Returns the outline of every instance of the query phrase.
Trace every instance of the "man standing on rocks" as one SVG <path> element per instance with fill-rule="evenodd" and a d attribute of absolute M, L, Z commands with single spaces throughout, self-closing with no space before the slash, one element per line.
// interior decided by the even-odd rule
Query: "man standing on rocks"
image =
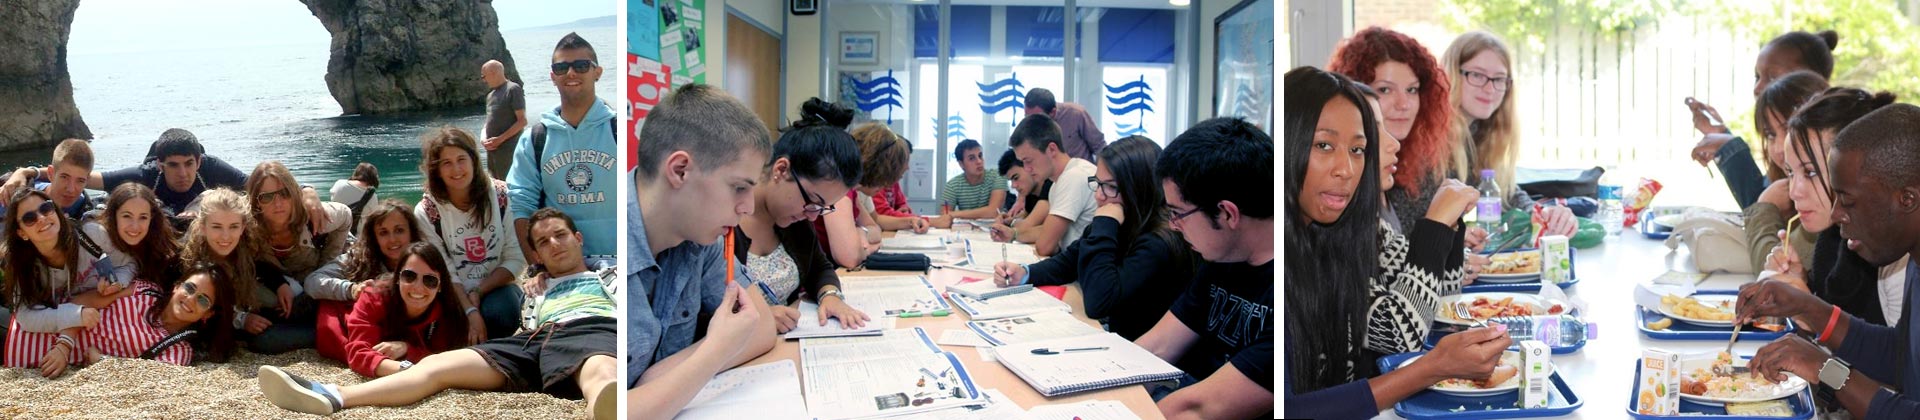
<path fill-rule="evenodd" d="M 560 93 L 562 104 L 541 114 L 540 120 L 519 138 L 513 154 L 513 162 L 506 178 L 515 230 L 531 267 L 538 268 L 541 262 L 530 239 L 528 218 L 537 208 L 552 207 L 568 214 L 584 232 L 618 232 L 616 199 L 620 172 L 616 167 L 615 117 L 611 107 L 595 96 L 594 85 L 603 72 L 593 47 L 576 33 L 569 33 L 559 41 L 552 55 L 550 78 Z M 588 235 L 584 248 L 588 266 L 594 269 L 613 265 L 616 248 L 614 235 Z"/>
<path fill-rule="evenodd" d="M 486 115 L 482 146 L 486 151 L 487 167 L 490 176 L 504 180 L 511 166 L 517 141 L 528 122 L 525 112 L 525 96 L 521 85 L 506 78 L 504 65 L 499 60 L 490 60 L 481 65 L 482 78 L 491 90 L 486 99 Z"/>

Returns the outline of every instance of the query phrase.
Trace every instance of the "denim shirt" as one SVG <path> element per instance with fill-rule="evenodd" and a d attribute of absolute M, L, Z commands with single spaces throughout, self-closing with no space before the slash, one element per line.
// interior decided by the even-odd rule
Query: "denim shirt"
<path fill-rule="evenodd" d="M 722 244 L 702 245 L 688 241 L 655 253 L 648 245 L 644 221 L 636 199 L 629 200 L 627 221 L 629 228 L 626 299 L 628 324 L 627 345 L 627 381 L 629 389 L 635 387 L 643 373 L 656 362 L 667 358 L 689 346 L 704 334 L 704 323 L 722 303 L 726 279 L 726 256 Z M 735 279 L 744 287 L 753 283 L 745 273 L 743 265 L 736 265 Z M 634 198 L 639 195 L 636 187 Z"/>

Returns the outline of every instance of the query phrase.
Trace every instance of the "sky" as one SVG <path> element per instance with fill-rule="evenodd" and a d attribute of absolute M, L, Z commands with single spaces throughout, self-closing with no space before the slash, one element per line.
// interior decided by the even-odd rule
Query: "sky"
<path fill-rule="evenodd" d="M 316 44 L 326 45 L 330 36 L 305 5 L 296 0 L 82 0 L 78 9 L 69 39 L 69 54 L 79 55 L 142 51 L 159 51 L 223 47 Z M 498 13 L 502 31 L 564 23 L 587 18 L 615 15 L 622 0 L 494 0 L 492 4 Z"/>

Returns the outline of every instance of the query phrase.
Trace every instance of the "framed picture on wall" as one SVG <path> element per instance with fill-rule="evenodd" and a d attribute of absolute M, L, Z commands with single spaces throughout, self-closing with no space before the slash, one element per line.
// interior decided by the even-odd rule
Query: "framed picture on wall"
<path fill-rule="evenodd" d="M 847 64 L 878 64 L 877 45 L 879 36 L 878 32 L 840 32 L 840 63 Z"/>
<path fill-rule="evenodd" d="M 1272 132 L 1274 89 L 1274 0 L 1244 0 L 1215 19 L 1215 57 L 1214 102 L 1216 116 L 1239 116 Z"/>

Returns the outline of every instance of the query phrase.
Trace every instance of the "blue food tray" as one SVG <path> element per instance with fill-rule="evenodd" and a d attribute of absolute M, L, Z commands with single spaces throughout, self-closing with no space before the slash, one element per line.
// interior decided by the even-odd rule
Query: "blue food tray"
<path fill-rule="evenodd" d="M 1512 283 L 1498 283 L 1480 282 L 1462 287 L 1461 293 L 1501 292 L 1518 293 L 1538 293 L 1539 288 L 1542 280 L 1537 279 L 1531 281 Z M 1577 272 L 1577 251 L 1569 253 L 1569 261 L 1572 267 L 1569 271 L 1569 280 L 1555 285 L 1563 289 L 1568 289 L 1580 281 Z M 1531 251 L 1537 248 L 1524 248 L 1505 252 Z"/>
<path fill-rule="evenodd" d="M 1815 386 L 1811 384 L 1796 395 L 1786 399 L 1794 413 L 1791 417 L 1728 416 L 1724 407 L 1701 404 L 1682 399 L 1680 403 L 1679 414 L 1674 416 L 1640 414 L 1636 411 L 1641 380 L 1639 374 L 1640 360 L 1635 360 L 1635 375 L 1626 411 L 1632 418 L 1645 420 L 1656 419 L 1671 419 L 1682 418 L 1693 419 L 1704 418 L 1718 420 L 1750 420 L 1811 419 L 1815 416 L 1812 391 Z M 1743 359 L 1751 359 L 1751 356 L 1743 356 Z"/>
<path fill-rule="evenodd" d="M 1442 328 L 1432 328 L 1423 343 L 1423 348 L 1429 350 L 1433 349 L 1437 344 L 1440 339 L 1455 332 Z M 1576 352 L 1584 347 L 1588 340 L 1582 340 L 1574 345 L 1570 346 L 1550 347 L 1552 354 L 1568 354 Z M 1516 341 L 1509 349 L 1518 349 L 1518 342 Z M 1459 326 L 1448 325 L 1448 327 L 1457 327 Z"/>
<path fill-rule="evenodd" d="M 1554 386 L 1550 391 L 1549 408 L 1521 409 L 1513 407 L 1518 400 L 1518 392 L 1482 397 L 1460 397 L 1424 390 L 1396 404 L 1395 413 L 1404 418 L 1414 420 L 1445 419 L 1494 419 L 1566 416 L 1581 407 L 1584 401 L 1574 394 L 1557 370 L 1550 378 Z M 1377 361 L 1382 374 L 1393 370 L 1406 360 L 1426 352 L 1412 352 L 1386 356 Z M 1453 411 L 1463 406 L 1464 411 Z"/>
<path fill-rule="evenodd" d="M 1726 341 L 1732 333 L 1731 327 L 1723 328 L 1699 326 L 1676 319 L 1666 331 L 1649 330 L 1645 324 L 1669 318 L 1654 310 L 1642 307 L 1637 307 L 1636 325 L 1639 330 L 1650 338 L 1661 340 L 1703 340 Z M 1752 340 L 1771 341 L 1794 331 L 1796 327 L 1790 322 L 1786 322 L 1784 329 L 1778 332 L 1769 332 L 1744 327 L 1740 333 L 1740 340 Z M 1738 291 L 1730 290 L 1701 290 L 1694 293 L 1696 295 L 1735 295 Z"/>
<path fill-rule="evenodd" d="M 1670 237 L 1673 230 L 1673 226 L 1657 226 L 1652 221 L 1652 217 L 1668 214 L 1673 214 L 1678 212 L 1674 209 L 1663 209 L 1656 211 L 1652 209 L 1648 209 L 1647 211 L 1643 211 L 1639 216 L 1640 221 L 1636 225 L 1635 229 L 1640 231 L 1646 238 L 1653 239 L 1664 240 Z"/>

